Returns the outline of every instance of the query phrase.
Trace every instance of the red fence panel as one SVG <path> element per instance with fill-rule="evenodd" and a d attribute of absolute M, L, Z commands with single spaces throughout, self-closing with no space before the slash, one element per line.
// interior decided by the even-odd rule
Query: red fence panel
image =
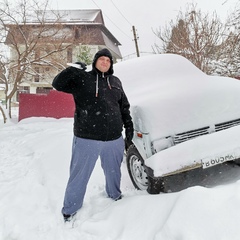
<path fill-rule="evenodd" d="M 56 118 L 73 117 L 74 115 L 75 106 L 73 98 L 71 94 L 55 91 L 57 90 L 52 90 L 48 95 L 34 94 L 27 94 L 23 93 L 19 94 L 19 121 L 25 118 L 34 117 L 51 117 Z"/>

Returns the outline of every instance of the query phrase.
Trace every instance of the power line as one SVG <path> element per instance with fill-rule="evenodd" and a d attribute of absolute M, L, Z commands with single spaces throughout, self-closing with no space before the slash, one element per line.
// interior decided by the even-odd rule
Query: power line
<path fill-rule="evenodd" d="M 132 38 L 129 36 L 116 25 L 105 13 L 103 14 L 107 17 L 106 18 L 110 19 L 108 20 L 111 21 L 114 26 L 119 30 L 126 36 L 129 38 Z M 93 3 L 100 9 L 102 9 L 94 2 L 96 1 L 92 0 Z"/>
<path fill-rule="evenodd" d="M 134 36 L 135 45 L 136 49 L 137 57 L 140 57 L 138 46 L 137 39 L 138 41 L 138 38 L 136 34 L 135 26 L 133 26 L 121 12 L 113 2 L 112 0 L 111 1 L 114 6 L 125 20 L 132 26 L 132 29 Z M 129 38 L 132 39 L 131 37 L 130 37 L 117 26 L 106 14 L 104 14 L 114 25 L 115 26 L 125 35 Z M 100 9 L 102 9 L 94 2 L 96 1 L 92 0 L 93 3 Z"/>
<path fill-rule="evenodd" d="M 111 1 L 112 3 L 117 10 L 124 19 L 128 22 L 131 27 L 132 25 L 128 20 L 122 13 L 114 3 L 112 0 Z"/>
<path fill-rule="evenodd" d="M 226 0 L 221 4 L 223 5 L 229 1 L 227 0 Z"/>

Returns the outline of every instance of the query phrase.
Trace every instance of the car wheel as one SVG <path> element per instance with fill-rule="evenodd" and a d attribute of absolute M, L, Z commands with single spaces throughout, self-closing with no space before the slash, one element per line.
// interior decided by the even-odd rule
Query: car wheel
<path fill-rule="evenodd" d="M 135 188 L 139 190 L 146 190 L 148 187 L 148 176 L 145 169 L 144 162 L 141 156 L 134 145 L 132 145 L 128 148 L 126 160 L 128 172 L 130 176 L 132 182 Z"/>

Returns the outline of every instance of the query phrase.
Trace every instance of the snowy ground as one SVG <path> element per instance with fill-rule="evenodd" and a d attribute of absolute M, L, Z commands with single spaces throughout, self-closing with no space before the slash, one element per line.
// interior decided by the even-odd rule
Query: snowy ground
<path fill-rule="evenodd" d="M 64 225 L 60 212 L 62 206 L 63 196 L 68 176 L 69 165 L 71 152 L 72 130 L 72 119 L 30 118 L 18 122 L 14 121 L 4 125 L 0 119 L 0 240 L 106 240 L 129 240 L 133 239 L 144 240 L 239 240 L 240 210 L 240 182 L 235 177 L 231 180 L 231 172 L 227 173 L 228 183 L 209 188 L 199 186 L 191 187 L 177 192 L 154 195 L 150 195 L 143 191 L 137 191 L 133 188 L 127 173 L 125 161 L 122 165 L 122 190 L 124 196 L 122 200 L 114 202 L 106 197 L 104 189 L 104 179 L 99 162 L 97 164 L 89 184 L 83 208 L 78 213 L 74 228 Z M 240 133 L 240 128 L 235 129 Z"/>

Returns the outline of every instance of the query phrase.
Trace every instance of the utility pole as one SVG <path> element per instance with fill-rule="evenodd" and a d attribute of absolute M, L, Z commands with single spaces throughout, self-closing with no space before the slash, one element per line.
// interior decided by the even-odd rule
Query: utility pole
<path fill-rule="evenodd" d="M 138 39 L 136 35 L 136 33 L 135 26 L 132 26 L 133 33 L 134 37 L 135 45 L 136 49 L 137 57 L 140 57 L 138 45 L 137 40 Z"/>

